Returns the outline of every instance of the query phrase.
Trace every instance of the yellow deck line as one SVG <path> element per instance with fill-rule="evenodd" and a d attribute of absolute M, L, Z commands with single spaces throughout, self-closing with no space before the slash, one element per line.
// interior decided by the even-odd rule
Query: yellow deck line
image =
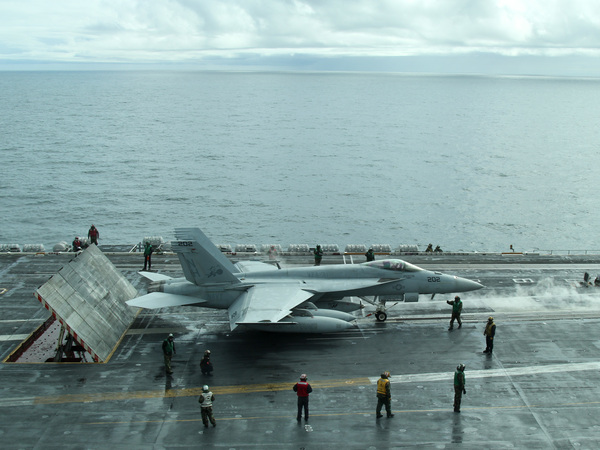
<path fill-rule="evenodd" d="M 202 387 L 192 388 L 146 391 L 112 392 L 104 393 L 82 394 L 70 394 L 53 396 L 35 397 L 33 403 L 40 404 L 88 403 L 106 401 L 115 401 L 135 399 L 168 398 L 199 396 L 202 392 Z M 291 390 L 295 382 L 291 381 L 283 383 L 273 383 L 227 386 L 212 386 L 211 391 L 216 395 L 227 395 Z M 310 382 L 313 388 L 320 389 L 340 387 L 367 385 L 372 384 L 368 377 L 364 377 L 351 379 L 330 380 Z"/>

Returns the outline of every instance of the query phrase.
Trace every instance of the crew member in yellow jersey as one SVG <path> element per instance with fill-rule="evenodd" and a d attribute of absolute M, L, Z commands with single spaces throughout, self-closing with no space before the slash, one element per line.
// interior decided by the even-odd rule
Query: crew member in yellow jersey
<path fill-rule="evenodd" d="M 389 376 L 390 378 L 390 373 L 386 371 L 382 373 L 380 378 L 377 383 L 377 397 L 378 401 L 376 411 L 376 418 L 381 418 L 382 416 L 381 412 L 382 406 L 386 405 L 385 406 L 388 419 L 394 416 L 391 410 L 391 394 Z"/>
<path fill-rule="evenodd" d="M 486 338 L 486 348 L 483 353 L 492 354 L 495 334 L 496 330 L 496 325 L 492 316 L 490 316 L 487 323 L 483 333 Z"/>

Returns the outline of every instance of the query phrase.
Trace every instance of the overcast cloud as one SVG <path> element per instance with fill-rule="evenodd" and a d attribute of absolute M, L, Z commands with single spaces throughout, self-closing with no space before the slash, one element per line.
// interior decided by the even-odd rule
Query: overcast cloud
<path fill-rule="evenodd" d="M 365 70 L 402 68 L 401 61 L 425 62 L 431 66 L 435 59 L 468 66 L 468 62 L 501 61 L 514 66 L 532 61 L 540 67 L 551 66 L 570 72 L 564 65 L 574 66 L 590 75 L 600 75 L 600 3 L 592 0 L 379 0 L 203 0 L 1 0 L 0 5 L 0 66 L 38 63 L 73 63 L 182 64 L 208 68 L 220 66 L 237 67 L 319 68 L 359 70 L 364 65 Z"/>

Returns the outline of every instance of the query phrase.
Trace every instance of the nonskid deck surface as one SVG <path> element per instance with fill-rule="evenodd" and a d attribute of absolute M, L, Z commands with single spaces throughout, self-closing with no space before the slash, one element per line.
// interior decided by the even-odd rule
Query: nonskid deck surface
<path fill-rule="evenodd" d="M 599 345 L 596 330 L 600 323 L 600 288 L 579 288 L 585 270 L 594 277 L 600 270 L 599 257 L 530 257 L 508 260 L 477 255 L 405 258 L 415 264 L 480 281 L 486 289 L 461 295 L 464 301 L 463 328 L 447 331 L 451 308 L 443 296 L 391 307 L 387 322 L 376 323 L 367 307 L 359 316 L 357 328 L 333 335 L 278 335 L 249 332 L 229 332 L 227 312 L 187 307 L 141 312 L 110 359 L 106 364 L 61 363 L 0 365 L 0 438 L 11 448 L 46 448 L 59 445 L 74 448 L 124 447 L 139 448 L 191 447 L 248 448 L 328 448 L 341 443 L 348 448 L 388 448 L 421 444 L 439 448 L 456 444 L 501 448 L 596 448 L 599 441 L 600 381 Z M 0 255 L 0 306 L 0 347 L 3 360 L 49 316 L 34 296 L 32 292 L 69 261 L 72 255 Z M 375 382 L 383 370 L 391 370 L 393 418 L 375 420 Z M 143 266 L 142 256 L 133 254 L 109 254 L 109 258 L 142 294 L 147 284 L 136 272 Z M 301 373 L 307 373 L 312 387 L 309 421 L 296 422 L 296 397 L 291 388 Z M 215 393 L 214 411 L 218 427 L 203 428 L 197 398 L 204 383 Z M 463 397 L 462 413 L 452 412 L 454 368 L 460 363 L 466 364 L 467 395 Z M 172 376 L 164 374 L 161 341 L 172 331 L 177 347 Z M 154 255 L 153 268 L 172 277 L 182 275 L 177 258 L 172 255 Z M 489 314 L 495 317 L 498 330 L 493 355 L 484 355 L 483 326 Z M 212 377 L 201 375 L 199 362 L 205 349 L 211 349 L 215 371 Z"/>

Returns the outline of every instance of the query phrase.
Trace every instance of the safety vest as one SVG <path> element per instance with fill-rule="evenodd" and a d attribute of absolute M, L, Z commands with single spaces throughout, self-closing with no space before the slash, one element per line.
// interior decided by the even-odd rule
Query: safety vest
<path fill-rule="evenodd" d="M 387 387 L 390 383 L 388 379 L 380 378 L 377 383 L 377 392 L 378 396 L 380 394 L 386 396 L 388 395 L 387 388 Z"/>
<path fill-rule="evenodd" d="M 493 322 L 487 324 L 485 330 L 485 335 L 490 337 L 494 337 L 495 331 L 495 323 Z"/>
<path fill-rule="evenodd" d="M 455 387 L 464 388 L 465 384 L 465 377 L 464 372 L 462 372 L 458 370 L 456 370 L 454 380 L 454 385 Z"/>
<path fill-rule="evenodd" d="M 460 314 L 462 310 L 462 301 L 456 301 L 455 299 L 453 306 L 453 313 L 458 314 Z"/>
<path fill-rule="evenodd" d="M 201 394 L 201 395 L 199 399 L 199 403 L 200 403 L 202 408 L 212 407 L 212 402 L 214 398 L 213 393 L 209 391 L 209 392 Z"/>
<path fill-rule="evenodd" d="M 173 354 L 175 349 L 175 343 L 167 338 L 163 342 L 162 348 L 164 353 L 167 354 Z"/>
<path fill-rule="evenodd" d="M 300 397 L 308 397 L 310 392 L 312 392 L 312 389 L 307 381 L 300 381 L 296 384 L 296 388 L 297 396 Z"/>

